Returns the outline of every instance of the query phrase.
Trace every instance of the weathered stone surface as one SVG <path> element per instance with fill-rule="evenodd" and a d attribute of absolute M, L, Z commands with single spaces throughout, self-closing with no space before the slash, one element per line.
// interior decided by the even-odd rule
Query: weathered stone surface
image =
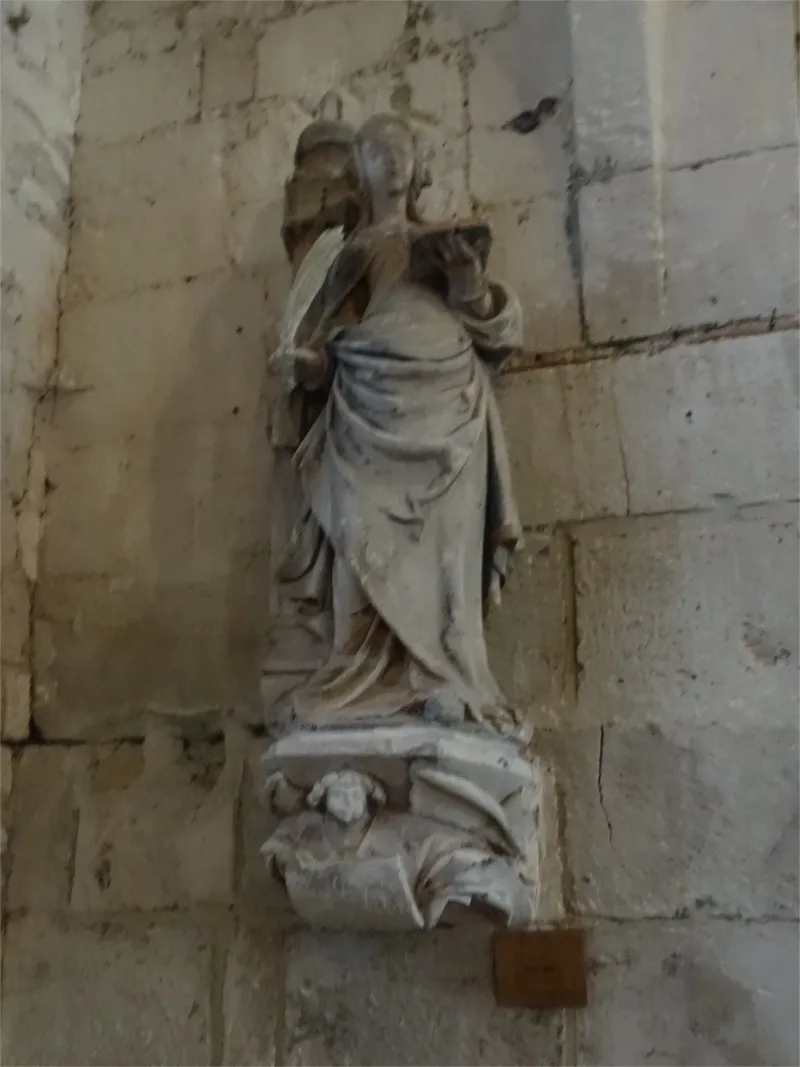
<path fill-rule="evenodd" d="M 83 138 L 111 142 L 135 138 L 158 126 L 188 120 L 196 113 L 200 100 L 200 83 L 199 54 L 191 44 L 184 44 L 173 50 L 147 59 L 125 58 L 110 69 L 87 80 L 77 130 Z"/>
<path fill-rule="evenodd" d="M 591 0 L 571 0 L 570 5 L 574 119 L 577 161 L 586 173 L 592 173 L 597 166 L 610 165 L 621 170 L 650 165 L 652 158 L 651 102 L 648 87 L 648 22 L 652 22 L 651 7 L 645 3 L 626 0 L 604 0 L 602 7 Z"/>
<path fill-rule="evenodd" d="M 560 146 L 560 133 L 552 136 L 552 145 L 538 146 L 535 134 L 521 136 L 511 130 L 474 128 L 470 135 L 470 189 L 475 198 L 484 205 L 523 204 L 543 196 L 558 196 L 562 193 L 566 179 L 564 158 Z"/>
<path fill-rule="evenodd" d="M 518 554 L 500 606 L 490 611 L 487 623 L 487 646 L 493 671 L 507 697 L 537 726 L 557 726 L 566 707 L 571 705 L 575 682 L 572 672 L 571 633 L 571 584 L 567 546 L 564 538 L 528 532 L 523 549 Z"/>
<path fill-rule="evenodd" d="M 84 72 L 86 76 L 95 75 L 112 69 L 127 58 L 145 60 L 160 53 L 173 51 L 182 40 L 183 24 L 180 9 L 176 8 L 162 14 L 154 11 L 149 19 L 136 23 L 114 27 L 108 26 L 108 33 L 97 33 L 98 25 L 101 21 L 95 14 L 91 21 L 91 31 L 86 47 Z M 147 7 L 148 0 L 142 0 Z"/>
<path fill-rule="evenodd" d="M 65 296 L 69 303 L 84 302 L 94 297 L 105 297 L 182 279 L 224 267 L 227 262 L 226 232 L 227 210 L 223 183 L 224 151 L 229 140 L 235 140 L 235 124 L 221 121 L 184 127 L 151 137 L 140 144 L 85 146 L 77 153 L 75 179 L 76 210 Z M 127 249 L 124 257 L 117 254 L 120 247 Z"/>
<path fill-rule="evenodd" d="M 298 136 L 311 120 L 311 112 L 292 100 L 281 102 L 258 105 L 251 109 L 248 134 L 233 145 L 224 165 L 225 180 L 231 204 L 235 206 L 256 201 L 265 207 L 273 204 L 282 213 L 284 206 L 284 184 L 292 172 L 294 151 Z M 285 251 L 279 241 L 274 250 L 274 260 L 284 262 Z"/>
<path fill-rule="evenodd" d="M 797 148 L 792 148 L 714 163 L 697 170 L 681 170 L 669 175 L 664 187 L 664 218 L 669 326 L 681 326 L 701 322 L 725 322 L 741 318 L 798 313 L 798 166 L 800 162 Z"/>
<path fill-rule="evenodd" d="M 798 993 L 798 926 L 791 924 L 744 925 L 727 922 L 665 923 L 644 922 L 623 924 L 599 924 L 590 934 L 589 1009 L 576 1015 L 579 1029 L 579 1064 L 727 1064 L 736 1065 L 796 1063 L 800 1054 L 796 1016 Z"/>
<path fill-rule="evenodd" d="M 551 352 L 579 344 L 581 335 L 577 288 L 571 265 L 565 227 L 566 203 L 561 199 L 547 197 L 537 200 L 523 207 L 497 207 L 489 212 L 488 216 L 494 228 L 494 241 L 491 266 L 500 279 L 512 280 L 523 309 L 523 345 L 526 352 Z"/>
<path fill-rule="evenodd" d="M 198 745 L 187 749 L 166 734 L 150 734 L 142 745 L 123 745 L 99 755 L 80 805 L 71 902 L 74 909 L 93 912 L 129 908 L 155 909 L 203 903 L 228 903 L 232 897 L 234 870 L 234 815 L 241 776 L 242 741 L 230 735 L 224 755 L 218 746 Z"/>
<path fill-rule="evenodd" d="M 7 867 L 5 857 L 8 841 L 8 829 L 11 819 L 10 802 L 13 780 L 13 757 L 12 750 L 5 746 L 0 749 L 1 762 L 0 767 L 0 793 L 2 797 L 2 807 L 0 811 L 2 822 L 0 829 L 0 853 L 3 857 L 2 882 L 4 897 L 7 872 Z"/>
<path fill-rule="evenodd" d="M 588 185 L 580 191 L 580 228 L 583 256 L 586 315 L 592 341 L 639 336 L 702 323 L 721 323 L 744 318 L 796 312 L 798 304 L 798 232 L 797 148 L 789 148 L 678 171 L 647 170 Z"/>
<path fill-rule="evenodd" d="M 591 184 L 579 193 L 584 301 L 589 335 L 594 342 L 623 337 L 634 337 L 661 332 L 666 322 L 663 234 L 660 225 L 660 209 L 651 171 L 620 175 L 609 182 Z"/>
<path fill-rule="evenodd" d="M 230 104 L 240 104 L 253 98 L 255 87 L 256 63 L 256 39 L 247 27 L 225 38 L 212 40 L 205 48 L 203 74 L 202 101 L 204 108 L 212 108 Z"/>
<path fill-rule="evenodd" d="M 776 506 L 728 515 L 673 516 L 630 523 L 590 524 L 574 532 L 579 642 L 578 657 L 582 670 L 577 719 L 583 725 L 614 722 L 658 723 L 672 738 L 684 727 L 701 723 L 777 727 L 796 723 L 798 642 L 796 591 L 798 580 L 796 506 Z"/>
<path fill-rule="evenodd" d="M 106 301 L 96 301 L 63 315 L 61 323 L 61 380 L 72 383 L 76 390 L 55 407 L 54 428 L 64 449 L 123 439 L 135 434 L 157 440 L 170 424 L 212 422 L 250 418 L 263 409 L 266 365 L 263 335 L 264 285 L 256 279 L 219 274 L 192 282 Z M 190 458 L 180 447 L 173 457 L 187 463 Z M 120 375 L 119 366 L 136 369 Z M 171 450 L 164 440 L 164 452 Z"/>
<path fill-rule="evenodd" d="M 240 919 L 234 941 L 227 954 L 223 996 L 224 1035 L 223 1065 L 235 1066 L 276 1063 L 276 1037 L 282 997 L 283 967 L 283 947 L 281 935 L 269 927 L 262 916 L 257 920 Z"/>
<path fill-rule="evenodd" d="M 422 47 L 447 45 L 478 33 L 496 29 L 514 20 L 520 5 L 514 0 L 441 0 L 430 0 L 421 5 L 421 11 L 415 26 Z"/>
<path fill-rule="evenodd" d="M 218 729 L 224 712 L 258 721 L 259 662 L 265 639 L 268 579 L 267 558 L 232 557 L 230 574 L 213 580 L 155 586 L 104 577 L 57 578 L 43 584 L 35 641 L 37 664 L 36 723 L 47 737 L 106 739 L 141 735 L 160 722 L 190 730 Z"/>
<path fill-rule="evenodd" d="M 796 725 L 782 729 L 696 726 L 672 734 L 654 727 L 619 728 L 611 727 L 563 733 L 556 744 L 559 783 L 564 797 L 568 865 L 574 880 L 575 903 L 580 913 L 632 919 L 638 916 L 714 915 L 785 919 L 798 916 L 798 738 Z"/>
<path fill-rule="evenodd" d="M 315 104 L 323 95 L 348 75 L 377 64 L 399 44 L 405 20 L 404 5 L 356 2 L 343 5 L 322 6 L 296 18 L 278 21 L 269 27 L 258 47 L 258 68 L 256 90 L 259 97 L 278 95 L 301 96 Z"/>
<path fill-rule="evenodd" d="M 71 887 L 71 874 L 78 823 L 78 807 L 90 768 L 91 752 L 85 747 L 31 746 L 23 751 L 16 768 L 14 791 L 15 824 L 12 845 L 12 871 L 8 887 L 7 905 L 12 908 L 56 910 L 67 908 Z"/>
<path fill-rule="evenodd" d="M 472 159 L 471 182 L 473 194 L 484 202 L 525 201 L 546 194 L 561 196 L 566 185 L 568 162 L 564 145 L 569 119 L 569 106 L 565 102 L 570 80 L 568 5 L 560 0 L 546 0 L 536 3 L 521 3 L 503 27 L 478 39 L 470 45 L 474 61 L 469 76 L 469 109 L 472 126 L 471 143 Z M 532 128 L 525 125 L 525 119 L 537 114 Z"/>
<path fill-rule="evenodd" d="M 2 594 L 0 606 L 2 626 L 2 658 L 4 663 L 23 665 L 28 661 L 28 650 L 30 601 L 30 590 L 19 562 L 16 560 L 2 569 L 0 576 Z"/>
<path fill-rule="evenodd" d="M 2 737 L 7 740 L 23 740 L 28 736 L 31 716 L 30 697 L 31 679 L 30 672 L 26 667 L 9 664 L 2 664 L 2 702 L 0 706 L 0 722 L 2 726 Z"/>
<path fill-rule="evenodd" d="M 611 371 L 632 512 L 659 512 L 711 506 L 726 502 L 738 504 L 798 498 L 797 333 L 789 332 L 716 341 L 701 345 L 680 346 L 653 356 L 635 355 L 613 362 Z"/>
<path fill-rule="evenodd" d="M 210 1060 L 209 1013 L 210 952 L 200 932 L 186 925 L 149 923 L 128 928 L 111 922 L 87 927 L 39 915 L 11 918 L 6 934 L 3 992 L 2 1062 L 10 1064 L 201 1064 Z"/>
<path fill-rule="evenodd" d="M 146 439 L 136 435 L 123 442 L 112 441 L 69 452 L 62 451 L 57 434 L 50 441 L 48 475 L 54 487 L 49 497 L 43 551 L 44 567 L 49 578 L 83 575 L 109 576 L 118 586 L 143 582 L 157 586 L 226 579 L 234 562 L 263 553 L 267 518 L 270 457 L 264 443 L 263 420 L 255 412 L 213 422 L 177 423 Z M 100 541 L 94 535 L 100 528 L 107 532 Z"/>
<path fill-rule="evenodd" d="M 609 1 L 601 8 L 587 0 L 571 4 L 576 133 L 579 162 L 588 171 L 607 160 L 621 169 L 648 165 L 656 158 L 674 166 L 797 142 L 792 38 L 795 30 L 791 4 L 780 0 L 766 7 L 750 0 L 733 5 L 701 4 L 680 1 L 662 5 Z"/>
<path fill-rule="evenodd" d="M 528 372 L 509 374 L 499 380 L 498 401 L 506 429 L 511 463 L 523 524 L 530 526 L 608 514 L 624 514 L 626 507 L 624 464 L 617 433 L 610 365 L 605 363 L 589 363 L 582 365 L 539 369 Z"/>
<path fill-rule="evenodd" d="M 487 936 L 463 929 L 419 936 L 364 936 L 303 931 L 290 936 L 288 941 L 286 1027 L 290 1065 L 332 1064 L 395 1065 L 500 1063 L 507 1064 L 560 1064 L 560 1025 L 558 1013 L 497 1011 L 492 994 L 490 944 Z"/>

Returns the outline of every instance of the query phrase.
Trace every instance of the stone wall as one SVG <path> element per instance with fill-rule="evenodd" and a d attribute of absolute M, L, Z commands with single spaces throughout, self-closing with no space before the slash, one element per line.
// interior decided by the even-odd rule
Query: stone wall
<path fill-rule="evenodd" d="M 41 562 L 20 588 L 35 590 L 32 630 L 4 626 L 3 659 L 32 676 L 33 721 L 5 731 L 4 791 L 14 770 L 5 900 L 4 1063 L 455 1064 L 798 1063 L 797 382 L 798 373 L 797 8 L 790 0 L 619 2 L 167 2 L 118 0 L 91 5 L 72 186 L 72 236 L 55 351 L 46 360 L 47 404 L 28 471 L 41 479 L 30 525 L 45 519 Z M 522 294 L 527 347 L 499 386 L 528 541 L 489 636 L 498 676 L 538 729 L 533 747 L 547 769 L 546 919 L 588 929 L 590 1003 L 586 1012 L 510 1012 L 493 1007 L 489 945 L 481 933 L 379 939 L 306 931 L 287 919 L 260 869 L 257 849 L 267 830 L 253 790 L 259 747 L 257 684 L 267 619 L 269 487 L 266 358 L 289 277 L 278 232 L 294 141 L 324 91 L 340 88 L 349 120 L 391 105 L 418 122 L 436 150 L 429 214 L 481 211 L 495 223 L 494 265 Z M 8 409 L 23 422 L 32 403 L 23 384 Z M 25 448 L 5 444 L 4 476 Z M 9 253 L 4 219 L 4 271 L 27 261 Z"/>

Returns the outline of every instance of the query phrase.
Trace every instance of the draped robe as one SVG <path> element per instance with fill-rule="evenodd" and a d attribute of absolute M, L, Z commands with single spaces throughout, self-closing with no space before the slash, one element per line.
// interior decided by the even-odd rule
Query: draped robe
<path fill-rule="evenodd" d="M 291 598 L 310 612 L 333 604 L 333 647 L 328 661 L 291 696 L 293 717 L 310 725 L 376 720 L 401 713 L 455 721 L 466 719 L 509 733 L 516 731 L 515 717 L 489 669 L 483 629 L 483 606 L 489 574 L 519 542 L 521 530 L 511 490 L 505 443 L 487 364 L 497 364 L 520 343 L 520 306 L 502 284 L 491 284 L 493 309 L 486 319 L 450 309 L 435 281 L 415 279 L 407 272 L 387 290 L 372 298 L 358 323 L 336 329 L 326 342 L 333 377 L 326 405 L 293 457 L 306 507 L 298 519 L 277 574 Z M 367 275 L 376 247 L 358 234 L 343 249 L 319 295 L 317 335 L 324 334 L 325 321 Z"/>

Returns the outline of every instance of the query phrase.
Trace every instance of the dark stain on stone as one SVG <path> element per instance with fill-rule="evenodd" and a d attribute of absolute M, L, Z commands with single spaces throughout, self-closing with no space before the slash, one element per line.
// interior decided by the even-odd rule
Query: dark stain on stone
<path fill-rule="evenodd" d="M 533 109 L 525 109 L 508 121 L 502 128 L 523 135 L 533 132 L 542 125 L 545 120 L 556 114 L 561 101 L 556 97 L 544 97 L 537 103 Z"/>
<path fill-rule="evenodd" d="M 111 860 L 110 856 L 112 847 L 109 842 L 104 842 L 100 850 L 97 863 L 95 867 L 94 874 L 95 879 L 100 889 L 104 891 L 110 886 L 111 880 Z"/>
<path fill-rule="evenodd" d="M 6 18 L 6 24 L 12 34 L 16 35 L 31 19 L 31 14 L 27 7 L 23 6 L 18 11 L 9 13 Z"/>

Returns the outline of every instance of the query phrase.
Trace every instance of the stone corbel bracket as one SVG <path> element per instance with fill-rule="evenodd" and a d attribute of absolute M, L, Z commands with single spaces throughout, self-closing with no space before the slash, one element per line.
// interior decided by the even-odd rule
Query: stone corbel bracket
<path fill-rule="evenodd" d="M 282 820 L 262 849 L 268 864 L 284 883 L 294 910 L 306 920 L 330 926 L 380 930 L 429 929 L 479 917 L 501 926 L 526 927 L 536 916 L 539 884 L 537 835 L 540 782 L 537 768 L 522 758 L 514 744 L 483 732 L 412 724 L 297 731 L 275 742 L 263 757 L 266 790 L 271 808 Z"/>

